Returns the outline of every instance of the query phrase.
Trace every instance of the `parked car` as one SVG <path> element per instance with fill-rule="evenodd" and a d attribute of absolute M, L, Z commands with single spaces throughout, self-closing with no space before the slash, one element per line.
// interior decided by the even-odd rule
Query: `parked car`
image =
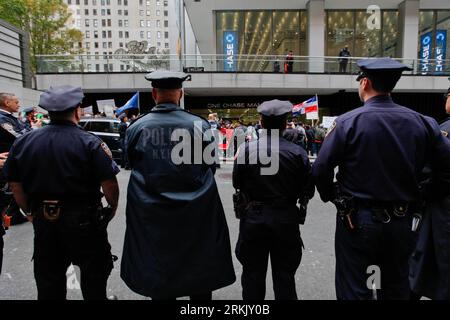
<path fill-rule="evenodd" d="M 82 118 L 79 123 L 79 124 L 83 129 L 92 133 L 96 135 L 104 141 L 112 152 L 113 158 L 119 165 L 120 162 L 122 150 L 120 142 L 119 128 L 120 120 L 113 118 L 100 118 L 91 117 L 87 118 Z"/>

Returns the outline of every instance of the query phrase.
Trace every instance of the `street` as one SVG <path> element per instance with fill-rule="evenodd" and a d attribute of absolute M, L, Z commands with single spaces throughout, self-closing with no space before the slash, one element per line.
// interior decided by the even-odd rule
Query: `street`
<path fill-rule="evenodd" d="M 334 206 L 330 204 L 323 204 L 317 193 L 310 203 L 305 225 L 300 227 L 305 247 L 301 263 L 296 275 L 297 292 L 300 300 L 335 299 L 334 282 L 334 270 L 335 266 L 334 251 L 334 239 L 335 213 Z M 0 278 L 0 299 L 4 300 L 15 299 L 36 299 L 37 295 L 32 266 L 33 239 L 34 233 L 30 222 L 20 225 L 12 226 L 5 236 L 4 261 L 3 269 Z M 108 282 L 108 295 L 115 295 L 121 300 L 140 300 L 149 298 L 138 295 L 131 291 L 120 278 L 120 263 L 125 231 L 125 212 L 127 187 L 130 171 L 122 170 L 118 176 L 121 192 L 119 208 L 115 218 L 108 227 L 110 241 L 113 254 L 119 257 L 115 264 Z M 218 290 L 213 293 L 213 299 L 241 299 L 241 293 L 240 278 L 242 269 L 234 254 L 234 249 L 238 238 L 239 222 L 234 216 L 232 200 L 233 189 L 231 181 L 232 164 L 224 164 L 216 173 L 216 179 L 228 222 L 233 253 L 233 258 L 237 279 L 233 285 Z M 82 299 L 76 274 L 71 266 L 68 272 L 68 299 Z M 271 271 L 269 266 L 267 281 L 267 288 L 266 299 L 274 299 L 271 276 Z"/>

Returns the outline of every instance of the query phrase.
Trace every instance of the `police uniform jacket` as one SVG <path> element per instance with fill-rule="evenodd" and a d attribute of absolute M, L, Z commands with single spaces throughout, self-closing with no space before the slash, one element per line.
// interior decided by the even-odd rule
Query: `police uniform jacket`
<path fill-rule="evenodd" d="M 245 148 L 240 149 L 234 164 L 233 177 L 233 187 L 244 192 L 255 205 L 247 213 L 243 219 L 247 222 L 256 223 L 299 223 L 300 214 L 296 206 L 297 200 L 304 196 L 312 198 L 314 194 L 314 185 L 311 178 L 311 167 L 308 156 L 302 147 L 283 138 L 278 136 L 279 153 L 274 152 L 273 141 L 274 137 L 266 136 L 261 136 L 259 140 L 249 142 L 245 144 Z M 259 155 L 272 155 L 272 161 L 279 161 L 279 168 L 276 174 L 271 175 L 261 174 L 261 167 L 270 167 L 258 159 Z M 245 161 L 239 161 L 241 157 L 245 157 Z"/>
<path fill-rule="evenodd" d="M 334 169 L 338 165 L 337 181 L 343 192 L 360 199 L 390 202 L 402 201 L 409 202 L 419 198 L 419 177 L 426 164 L 430 163 L 432 168 L 436 172 L 442 172 L 449 163 L 440 155 L 446 153 L 449 147 L 449 143 L 442 134 L 436 121 L 407 108 L 394 103 L 390 96 L 381 95 L 371 98 L 361 107 L 344 114 L 337 118 L 325 139 L 318 157 L 313 166 L 313 172 L 317 188 L 323 201 L 327 202 L 335 198 L 333 185 Z"/>
<path fill-rule="evenodd" d="M 178 142 L 171 142 L 171 131 L 176 128 L 187 129 L 191 137 L 194 135 L 194 122 L 200 125 L 202 132 L 210 128 L 209 123 L 204 119 L 186 112 L 174 104 L 159 104 L 149 113 L 135 120 L 126 130 L 126 148 L 132 170 L 128 187 L 126 217 L 127 222 L 121 269 L 121 277 L 132 290 L 142 295 L 154 298 L 167 298 L 184 296 L 207 292 L 232 284 L 235 280 L 228 229 L 221 201 L 214 178 L 215 164 L 175 164 L 171 159 L 171 151 Z"/>
<path fill-rule="evenodd" d="M 32 131 L 18 138 L 11 149 L 4 169 L 7 180 L 11 182 L 21 182 L 24 190 L 31 201 L 50 200 L 63 200 L 68 202 L 77 203 L 88 201 L 98 201 L 102 196 L 100 189 L 100 183 L 114 177 L 120 171 L 112 159 L 108 147 L 96 136 L 85 131 L 70 121 L 52 121 L 46 127 Z"/>
<path fill-rule="evenodd" d="M 427 201 L 426 211 L 418 233 L 416 246 L 410 260 L 410 285 L 412 290 L 418 294 L 425 296 L 431 299 L 450 300 L 450 169 L 433 175 L 433 179 L 432 190 Z M 440 125 L 440 129 L 446 133 L 450 131 L 450 119 Z M 440 154 L 450 163 L 449 151 L 447 154 Z"/>

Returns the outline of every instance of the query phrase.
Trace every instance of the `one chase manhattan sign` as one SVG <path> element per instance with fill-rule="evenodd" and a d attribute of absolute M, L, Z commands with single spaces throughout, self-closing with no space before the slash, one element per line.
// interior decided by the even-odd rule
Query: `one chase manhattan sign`
<path fill-rule="evenodd" d="M 238 48 L 238 37 L 236 32 L 234 31 L 224 31 L 223 36 L 223 43 L 224 57 L 225 55 L 224 62 L 224 71 L 231 72 L 236 71 L 236 55 Z"/>

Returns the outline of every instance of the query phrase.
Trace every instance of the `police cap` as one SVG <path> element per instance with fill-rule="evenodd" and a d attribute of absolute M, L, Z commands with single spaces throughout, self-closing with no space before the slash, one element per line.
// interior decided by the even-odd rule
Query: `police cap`
<path fill-rule="evenodd" d="M 257 112 L 267 117 L 274 117 L 283 115 L 292 112 L 293 104 L 288 101 L 281 101 L 276 99 L 274 100 L 266 101 L 259 105 L 257 109 Z"/>
<path fill-rule="evenodd" d="M 80 87 L 76 87 L 68 85 L 63 86 L 51 87 L 43 93 L 42 93 L 40 97 L 39 106 L 46 110 L 50 112 L 60 112 L 75 108 L 80 105 L 84 97 L 83 91 Z"/>
<path fill-rule="evenodd" d="M 153 88 L 170 89 L 178 89 L 182 88 L 182 83 L 187 80 L 191 80 L 191 75 L 186 74 L 182 72 L 160 71 L 155 71 L 146 75 L 144 79 L 151 81 Z"/>
<path fill-rule="evenodd" d="M 411 70 L 413 69 L 397 61 L 390 58 L 380 58 L 376 59 L 367 59 L 359 60 L 356 65 L 361 69 L 356 80 L 358 81 L 366 76 L 370 79 L 373 77 L 389 77 L 393 75 L 393 74 L 401 76 L 402 72 L 407 70 Z"/>

